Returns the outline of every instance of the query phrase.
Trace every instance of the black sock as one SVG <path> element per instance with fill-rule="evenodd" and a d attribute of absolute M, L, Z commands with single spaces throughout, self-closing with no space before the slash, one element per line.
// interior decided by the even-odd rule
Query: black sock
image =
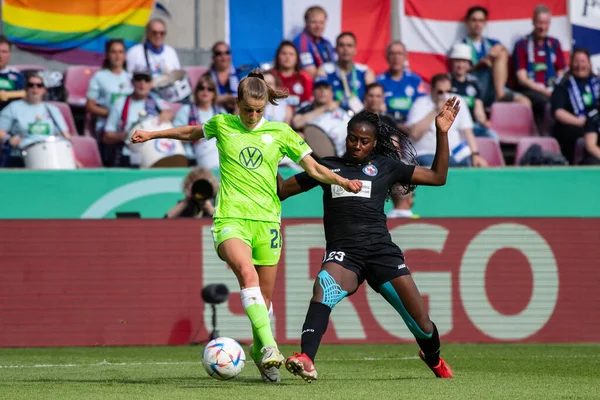
<path fill-rule="evenodd" d="M 315 302 L 311 302 L 306 316 L 301 337 L 301 352 L 306 354 L 310 359 L 314 361 L 317 352 L 322 338 L 326 331 L 328 326 L 329 318 L 331 312 L 331 308 L 321 303 Z"/>
<path fill-rule="evenodd" d="M 432 321 L 433 327 L 433 331 L 432 336 L 428 339 L 421 339 L 417 338 L 416 340 L 424 354 L 427 364 L 434 367 L 438 365 L 440 360 L 440 343 L 439 334 L 436 326 Z"/>

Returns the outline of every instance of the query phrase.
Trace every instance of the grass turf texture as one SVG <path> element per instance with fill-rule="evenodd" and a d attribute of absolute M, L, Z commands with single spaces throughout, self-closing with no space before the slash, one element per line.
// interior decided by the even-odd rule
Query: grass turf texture
<path fill-rule="evenodd" d="M 467 399 L 600 398 L 600 381 L 597 375 L 600 368 L 600 345 L 449 345 L 443 345 L 443 356 L 454 370 L 455 380 L 438 380 L 417 356 L 417 345 L 323 345 L 318 355 L 316 365 L 320 379 L 310 385 L 281 368 L 282 383 L 276 384 L 262 383 L 255 365 L 249 360 L 240 376 L 230 381 L 219 381 L 207 376 L 200 362 L 203 346 L 151 347 L 39 348 L 0 349 L 0 399 L 207 399 L 323 398 L 332 399 L 385 399 L 398 398 L 423 399 L 448 398 Z M 289 356 L 298 346 L 281 346 L 284 355 Z M 244 346 L 248 360 L 248 346 Z"/>

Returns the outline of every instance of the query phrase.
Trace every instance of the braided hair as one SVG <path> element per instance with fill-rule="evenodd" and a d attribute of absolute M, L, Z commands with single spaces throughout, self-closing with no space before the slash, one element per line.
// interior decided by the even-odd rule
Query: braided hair
<path fill-rule="evenodd" d="M 348 124 L 348 132 L 360 125 L 370 125 L 375 129 L 377 143 L 372 152 L 373 157 L 377 155 L 391 158 L 402 162 L 409 165 L 418 165 L 416 158 L 416 152 L 408 136 L 395 127 L 383 122 L 378 114 L 364 110 L 352 116 Z M 395 183 L 387 192 L 386 201 L 391 198 L 392 193 L 398 193 L 404 195 L 416 190 L 416 185 L 408 183 Z"/>

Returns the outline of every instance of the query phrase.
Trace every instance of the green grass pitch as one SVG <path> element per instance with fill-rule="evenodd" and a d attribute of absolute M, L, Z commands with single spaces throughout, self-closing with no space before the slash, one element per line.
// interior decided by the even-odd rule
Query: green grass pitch
<path fill-rule="evenodd" d="M 281 369 L 282 382 L 278 384 L 262 383 L 255 366 L 249 360 L 240 376 L 230 381 L 219 381 L 209 377 L 200 364 L 202 346 L 152 347 L 105 347 L 0 349 L 0 399 L 264 399 L 286 398 L 307 399 L 459 399 L 579 399 L 600 398 L 600 345 L 583 344 L 555 345 L 476 345 L 443 344 L 442 355 L 455 371 L 455 380 L 438 380 L 417 356 L 417 345 L 323 345 L 317 357 L 318 381 L 309 384 Z M 298 346 L 281 346 L 285 356 L 296 350 Z"/>

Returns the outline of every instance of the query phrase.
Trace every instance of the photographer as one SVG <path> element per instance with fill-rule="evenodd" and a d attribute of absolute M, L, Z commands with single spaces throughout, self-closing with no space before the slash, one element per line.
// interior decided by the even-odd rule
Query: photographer
<path fill-rule="evenodd" d="M 215 209 L 213 203 L 218 190 L 218 181 L 212 172 L 208 168 L 197 167 L 190 171 L 183 181 L 183 190 L 186 198 L 181 200 L 166 214 L 164 218 L 212 218 Z"/>

